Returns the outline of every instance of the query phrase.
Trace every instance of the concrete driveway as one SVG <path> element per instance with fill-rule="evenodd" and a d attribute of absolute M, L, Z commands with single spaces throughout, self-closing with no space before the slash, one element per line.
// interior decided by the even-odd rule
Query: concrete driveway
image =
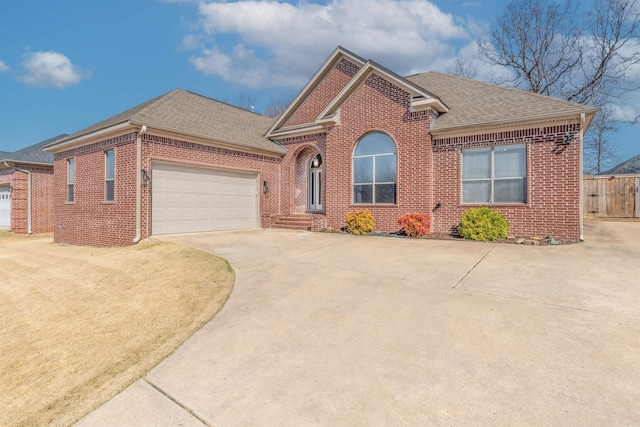
<path fill-rule="evenodd" d="M 587 222 L 584 244 L 539 247 L 454 241 L 424 240 L 268 230 L 163 236 L 165 240 L 201 248 L 229 260 L 238 277 L 232 296 L 218 316 L 145 377 L 81 421 L 79 425 L 249 426 L 256 425 L 640 425 L 640 223 Z"/>

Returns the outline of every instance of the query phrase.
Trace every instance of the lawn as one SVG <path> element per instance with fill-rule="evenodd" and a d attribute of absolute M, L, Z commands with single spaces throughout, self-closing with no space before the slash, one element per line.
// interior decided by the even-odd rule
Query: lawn
<path fill-rule="evenodd" d="M 0 326 L 0 426 L 44 424 L 68 425 L 90 412 L 144 375 L 211 319 L 222 308 L 232 289 L 235 275 L 227 262 L 208 253 L 174 244 L 149 240 L 128 248 L 98 248 L 53 244 L 51 236 L 15 236 L 3 231 L 0 235 Z"/>

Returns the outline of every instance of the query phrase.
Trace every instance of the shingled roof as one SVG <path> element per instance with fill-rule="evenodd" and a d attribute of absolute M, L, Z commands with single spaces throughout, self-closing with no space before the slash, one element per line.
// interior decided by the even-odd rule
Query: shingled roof
<path fill-rule="evenodd" d="M 433 132 L 461 129 L 472 127 L 496 125 L 555 117 L 559 117 L 583 113 L 594 113 L 596 109 L 579 104 L 522 90 L 510 88 L 437 72 L 427 72 L 406 77 L 406 79 L 434 94 L 449 108 L 449 112 L 440 115 L 431 128 Z"/>
<path fill-rule="evenodd" d="M 24 148 L 20 150 L 10 153 L 4 152 L 0 152 L 0 162 L 7 162 L 27 164 L 40 164 L 53 165 L 54 161 L 54 157 L 52 153 L 44 151 L 43 148 L 53 142 L 68 135 L 66 134 L 62 134 L 57 136 Z"/>
<path fill-rule="evenodd" d="M 601 173 L 601 175 L 609 175 L 632 174 L 640 174 L 640 155 L 638 155 L 621 163 L 606 171 Z"/>
<path fill-rule="evenodd" d="M 176 89 L 168 93 L 138 105 L 130 109 L 74 133 L 52 144 L 49 148 L 53 149 L 66 142 L 121 124 L 127 124 L 139 126 L 145 125 L 151 130 L 156 129 L 201 138 L 226 144 L 280 154 L 286 153 L 284 148 L 263 136 L 274 120 L 182 89 Z"/>

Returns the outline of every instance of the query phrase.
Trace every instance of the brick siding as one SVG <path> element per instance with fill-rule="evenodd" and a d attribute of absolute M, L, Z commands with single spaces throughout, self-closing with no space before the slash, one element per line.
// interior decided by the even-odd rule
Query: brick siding
<path fill-rule="evenodd" d="M 580 211 L 579 207 L 580 183 L 580 156 L 579 143 L 576 139 L 567 145 L 562 141 L 567 132 L 574 134 L 580 130 L 577 123 L 560 126 L 537 127 L 513 131 L 498 132 L 434 140 L 434 202 L 442 202 L 442 207 L 433 212 L 433 231 L 439 233 L 447 233 L 454 231 L 464 212 L 469 208 L 480 205 L 462 204 L 461 167 L 462 149 L 506 144 L 527 143 L 527 204 L 507 204 L 490 206 L 499 210 L 510 223 L 509 235 L 527 237 L 541 237 L 552 236 L 560 240 L 577 241 L 580 237 Z"/>
<path fill-rule="evenodd" d="M 29 233 L 28 224 L 28 174 L 15 168 L 27 170 L 31 173 L 31 217 L 32 221 L 31 228 L 32 233 L 45 233 L 54 231 L 54 218 L 53 199 L 54 183 L 53 166 L 38 166 L 22 164 L 16 164 L 15 166 L 0 172 L 0 183 L 8 183 L 12 186 L 11 203 L 11 232 L 18 234 L 25 234 Z"/>
<path fill-rule="evenodd" d="M 341 59 L 338 63 L 318 85 L 316 89 L 303 103 L 295 112 L 286 123 L 285 127 L 311 123 L 315 122 L 316 118 L 322 111 L 344 87 L 348 84 L 351 79 L 358 71 L 360 67 L 345 59 Z"/>
<path fill-rule="evenodd" d="M 131 133 L 55 154 L 55 189 L 54 202 L 56 217 L 54 241 L 62 243 L 101 246 L 122 246 L 131 245 L 136 234 L 135 217 L 136 195 L 136 133 Z M 146 133 L 142 138 L 142 168 L 151 172 L 150 186 L 142 187 L 141 210 L 141 235 L 143 239 L 151 234 L 150 199 L 153 178 L 151 165 L 154 160 L 196 166 L 258 172 L 260 181 L 268 180 L 271 191 L 266 194 L 260 193 L 260 216 L 268 222 L 270 217 L 278 213 L 281 184 L 279 170 L 280 159 L 218 148 Z M 104 170 L 105 166 L 104 151 L 115 148 L 115 202 L 104 202 Z M 67 160 L 70 156 L 75 158 L 75 194 L 73 203 L 66 203 L 66 188 Z"/>

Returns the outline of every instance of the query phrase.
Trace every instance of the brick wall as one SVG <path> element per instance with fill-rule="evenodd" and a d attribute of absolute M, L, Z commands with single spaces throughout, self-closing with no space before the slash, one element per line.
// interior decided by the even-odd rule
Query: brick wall
<path fill-rule="evenodd" d="M 282 213 L 303 212 L 306 203 L 308 162 L 316 152 L 323 156 L 324 186 L 325 190 L 323 204 L 327 227 L 339 228 L 344 226 L 346 211 L 365 208 L 370 209 L 376 219 L 376 230 L 390 232 L 398 230 L 397 218 L 407 213 L 419 212 L 431 214 L 433 218 L 432 232 L 443 234 L 454 232 L 465 210 L 478 205 L 461 204 L 461 149 L 504 144 L 527 143 L 527 204 L 494 205 L 511 223 L 510 234 L 518 236 L 551 236 L 564 240 L 579 240 L 579 202 L 580 180 L 579 169 L 579 144 L 577 140 L 567 145 L 562 142 L 567 130 L 575 135 L 579 130 L 578 125 L 546 126 L 526 129 L 431 140 L 430 128 L 433 112 L 411 113 L 409 107 L 409 94 L 374 74 L 341 106 L 341 123 L 324 133 L 281 140 L 289 151 L 282 164 L 283 190 Z M 352 157 L 355 146 L 361 137 L 372 131 L 385 132 L 395 141 L 397 149 L 397 205 L 360 205 L 352 203 Z M 325 100 L 327 94 L 316 94 L 325 88 L 319 85 L 310 100 Z M 438 201 L 443 205 L 435 210 Z"/>
<path fill-rule="evenodd" d="M 55 154 L 55 183 L 54 202 L 56 217 L 54 241 L 64 243 L 100 246 L 122 246 L 131 245 L 136 234 L 135 220 L 136 190 L 136 133 L 131 133 Z M 259 172 L 260 181 L 269 181 L 271 190 L 267 195 L 261 192 L 260 201 L 261 217 L 268 221 L 270 216 L 278 213 L 281 184 L 279 170 L 280 159 L 264 156 L 244 153 L 148 134 L 142 136 L 142 168 L 151 172 L 151 162 L 156 161 L 174 162 L 189 165 Z M 105 166 L 104 151 L 115 148 L 115 202 L 104 202 L 104 172 Z M 141 212 L 141 233 L 143 239 L 151 234 L 150 200 L 151 187 L 142 187 Z M 66 203 L 67 160 L 70 156 L 75 158 L 75 194 L 73 203 Z M 151 186 L 154 178 L 151 173 Z"/>
<path fill-rule="evenodd" d="M 343 58 L 338 63 L 318 85 L 316 89 L 311 94 L 296 111 L 287 122 L 284 126 L 293 126 L 302 124 L 313 123 L 320 113 L 350 81 L 352 77 L 356 74 L 360 67 Z"/>
<path fill-rule="evenodd" d="M 373 213 L 376 224 L 376 230 L 390 232 L 400 230 L 396 220 L 405 213 L 422 212 L 429 212 L 432 206 L 432 154 L 429 128 L 433 113 L 426 111 L 413 113 L 409 111 L 410 95 L 373 73 L 341 107 L 341 124 L 330 129 L 327 133 L 325 168 L 326 174 L 326 200 L 325 205 L 328 227 L 339 228 L 344 226 L 347 211 L 366 208 Z M 362 205 L 352 203 L 352 156 L 357 142 L 366 134 L 374 131 L 387 133 L 395 143 L 397 150 L 397 203 L 393 205 Z"/>
<path fill-rule="evenodd" d="M 16 164 L 16 167 L 31 172 L 31 188 L 31 211 L 32 223 L 31 232 L 36 233 L 53 232 L 54 222 L 53 195 L 53 167 Z M 0 183 L 8 183 L 12 186 L 11 203 L 11 232 L 18 234 L 28 234 L 28 216 L 29 212 L 28 199 L 28 174 L 13 168 L 4 170 L 0 174 Z"/>
<path fill-rule="evenodd" d="M 477 205 L 461 204 L 461 169 L 462 149 L 505 144 L 527 143 L 527 204 L 505 204 L 492 206 L 500 211 L 511 224 L 509 234 L 521 237 L 542 237 L 551 236 L 562 240 L 575 241 L 580 239 L 580 212 L 579 205 L 580 183 L 580 164 L 579 143 L 576 139 L 567 145 L 562 141 L 568 130 L 572 135 L 580 131 L 577 123 L 571 125 L 539 127 L 520 130 L 490 133 L 434 140 L 433 144 L 434 156 L 434 202 L 442 202 L 442 207 L 434 212 L 432 230 L 437 233 L 450 233 L 457 226 L 464 211 Z"/>

